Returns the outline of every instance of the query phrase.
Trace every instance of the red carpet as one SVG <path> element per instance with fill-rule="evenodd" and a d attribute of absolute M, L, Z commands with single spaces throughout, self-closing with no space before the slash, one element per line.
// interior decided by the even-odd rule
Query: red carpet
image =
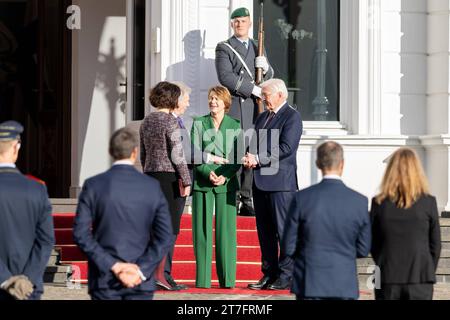
<path fill-rule="evenodd" d="M 172 273 L 174 278 L 179 282 L 191 286 L 189 290 L 182 292 L 201 294 L 247 294 L 251 295 L 260 294 L 268 295 L 281 294 L 289 294 L 289 291 L 255 291 L 246 289 L 247 284 L 258 281 L 262 276 L 261 269 L 259 243 L 256 230 L 255 219 L 250 217 L 238 217 L 237 224 L 237 239 L 238 243 L 237 254 L 238 261 L 236 277 L 236 289 L 220 289 L 218 286 L 215 264 L 213 261 L 212 276 L 212 283 L 213 287 L 210 289 L 200 289 L 194 288 L 195 284 L 195 261 L 192 243 L 192 221 L 190 215 L 183 215 L 181 225 L 181 231 L 175 248 L 173 268 Z M 80 278 L 82 283 L 87 283 L 87 263 L 85 255 L 80 251 L 73 241 L 72 228 L 73 224 L 74 214 L 54 214 L 54 224 L 55 228 L 56 244 L 55 248 L 61 252 L 61 264 L 67 264 L 80 271 Z M 159 291 L 159 293 L 173 293 L 166 291 Z"/>

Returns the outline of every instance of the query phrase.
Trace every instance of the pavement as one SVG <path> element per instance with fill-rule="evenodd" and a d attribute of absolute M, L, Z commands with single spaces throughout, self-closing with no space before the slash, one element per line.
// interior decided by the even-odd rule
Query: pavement
<path fill-rule="evenodd" d="M 154 300 L 178 300 L 182 301 L 191 300 L 269 300 L 295 300 L 294 295 L 269 295 L 229 294 L 200 294 L 178 293 L 160 293 L 156 292 Z M 45 292 L 42 298 L 44 300 L 90 300 L 86 286 L 82 286 L 81 288 L 69 288 L 65 286 L 55 285 L 45 285 Z M 433 300 L 450 300 L 450 283 L 441 283 L 434 286 L 434 295 Z M 374 299 L 372 291 L 365 290 L 361 291 L 360 300 L 372 300 Z"/>

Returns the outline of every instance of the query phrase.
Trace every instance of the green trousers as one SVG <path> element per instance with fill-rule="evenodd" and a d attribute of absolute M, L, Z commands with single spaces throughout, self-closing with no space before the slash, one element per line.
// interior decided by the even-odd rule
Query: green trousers
<path fill-rule="evenodd" d="M 211 273 L 213 246 L 213 212 L 215 208 L 215 239 L 216 267 L 220 286 L 224 288 L 231 288 L 235 287 L 236 273 L 236 257 L 237 253 L 236 226 L 236 218 L 237 214 L 236 205 L 236 192 L 224 193 L 217 194 L 212 191 L 207 192 L 193 191 L 193 210 L 192 214 L 193 224 L 193 238 L 194 252 L 196 260 L 196 287 L 201 288 L 211 288 Z"/>

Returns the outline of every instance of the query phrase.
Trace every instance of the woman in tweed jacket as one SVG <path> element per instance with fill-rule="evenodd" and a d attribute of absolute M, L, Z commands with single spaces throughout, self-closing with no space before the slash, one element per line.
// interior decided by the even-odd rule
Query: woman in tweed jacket
<path fill-rule="evenodd" d="M 181 217 L 184 209 L 185 199 L 191 193 L 191 180 L 181 141 L 179 126 L 178 121 L 172 113 L 178 106 L 181 96 L 181 91 L 179 86 L 166 82 L 161 82 L 153 88 L 150 94 L 150 102 L 157 110 L 157 112 L 152 112 L 144 119 L 140 129 L 141 155 L 141 162 L 144 173 L 158 180 L 169 204 L 174 235 L 174 240 L 179 233 Z M 164 274 L 164 268 L 167 258 L 163 258 L 155 273 L 156 284 L 162 289 L 171 290 L 178 290 L 178 287 L 170 285 L 167 281 Z"/>

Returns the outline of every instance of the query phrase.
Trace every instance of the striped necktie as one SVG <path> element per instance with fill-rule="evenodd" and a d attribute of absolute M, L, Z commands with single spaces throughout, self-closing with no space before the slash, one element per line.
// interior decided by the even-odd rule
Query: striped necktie
<path fill-rule="evenodd" d="M 263 128 L 267 128 L 269 126 L 276 114 L 275 113 L 271 111 L 269 114 L 269 115 L 265 123 Z"/>

